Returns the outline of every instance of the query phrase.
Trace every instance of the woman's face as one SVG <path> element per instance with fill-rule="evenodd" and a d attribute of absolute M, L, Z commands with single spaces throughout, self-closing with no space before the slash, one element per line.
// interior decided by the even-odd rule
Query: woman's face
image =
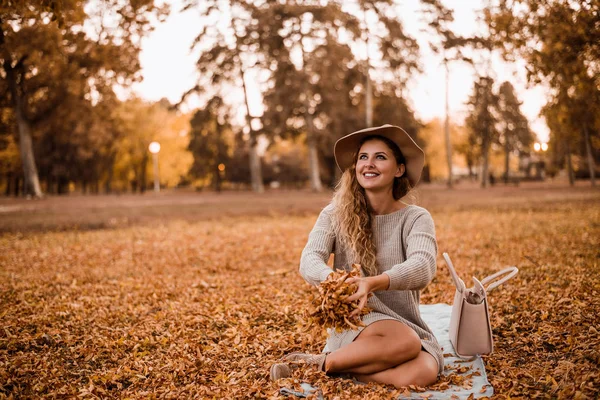
<path fill-rule="evenodd" d="M 361 187 L 368 191 L 380 191 L 391 190 L 393 186 L 394 178 L 402 176 L 405 172 L 405 168 L 404 164 L 398 164 L 394 156 L 393 152 L 386 143 L 378 139 L 373 139 L 367 141 L 360 147 L 356 163 L 356 177 Z"/>

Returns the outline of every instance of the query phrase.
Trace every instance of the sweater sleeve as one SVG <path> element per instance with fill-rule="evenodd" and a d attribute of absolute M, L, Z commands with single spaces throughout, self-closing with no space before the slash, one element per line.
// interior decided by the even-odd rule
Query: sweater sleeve
<path fill-rule="evenodd" d="M 301 276 L 309 283 L 316 286 L 326 279 L 329 274 L 333 271 L 327 264 L 335 242 L 335 237 L 331 220 L 331 215 L 333 208 L 331 204 L 322 210 L 313 228 L 308 237 L 308 241 L 302 253 L 299 268 Z"/>
<path fill-rule="evenodd" d="M 408 230 L 408 232 L 404 231 L 406 247 L 406 261 L 395 265 L 390 270 L 383 272 L 388 275 L 390 280 L 390 284 L 388 290 L 419 290 L 424 288 L 434 278 L 436 271 L 437 245 L 435 234 L 435 228 L 433 220 L 430 214 L 426 210 L 416 216 Z"/>

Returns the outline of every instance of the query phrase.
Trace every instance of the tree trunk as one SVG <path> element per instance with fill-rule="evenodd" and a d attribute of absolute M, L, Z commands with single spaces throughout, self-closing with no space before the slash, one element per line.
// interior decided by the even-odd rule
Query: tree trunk
<path fill-rule="evenodd" d="M 260 156 L 258 155 L 257 144 L 257 139 L 252 124 L 252 118 L 250 113 L 247 90 L 243 69 L 240 66 L 240 74 L 243 87 L 244 99 L 246 110 L 246 119 L 249 130 L 250 139 L 249 144 L 249 164 L 250 169 L 252 190 L 257 193 L 264 193 L 264 188 L 262 176 L 261 163 Z"/>
<path fill-rule="evenodd" d="M 320 170 L 318 153 L 317 142 L 314 131 L 313 119 L 312 115 L 308 112 L 309 103 L 307 98 L 305 106 L 307 108 L 305 121 L 308 129 L 307 134 L 307 141 L 309 161 L 309 170 L 311 189 L 316 192 L 321 192 L 323 188 L 320 176 Z"/>
<path fill-rule="evenodd" d="M 335 157 L 327 157 L 325 160 L 326 165 L 327 165 L 329 170 L 331 173 L 330 175 L 331 177 L 328 183 L 328 187 L 331 189 L 335 189 L 335 188 L 341 177 L 342 172 L 339 169 L 335 161 Z"/>
<path fill-rule="evenodd" d="M 322 192 L 323 188 L 320 176 L 319 161 L 317 145 L 316 141 L 314 137 L 309 137 L 307 141 L 309 161 L 309 169 L 310 177 L 311 189 L 316 192 Z"/>
<path fill-rule="evenodd" d="M 249 157 L 251 178 L 251 182 L 252 190 L 257 193 L 264 193 L 264 187 L 262 179 L 262 175 L 261 160 L 258 154 L 257 143 L 256 139 L 251 138 L 249 152 Z"/>
<path fill-rule="evenodd" d="M 486 188 L 488 186 L 489 178 L 488 172 L 489 168 L 488 163 L 488 154 L 486 151 L 483 156 L 482 174 L 481 181 L 481 186 L 482 188 Z"/>
<path fill-rule="evenodd" d="M 68 194 L 68 189 L 69 181 L 66 177 L 62 176 L 59 176 L 58 179 L 57 186 L 58 184 L 57 190 L 57 194 L 61 195 L 62 194 Z"/>
<path fill-rule="evenodd" d="M 22 180 L 20 176 L 16 175 L 18 176 L 15 176 L 14 185 L 14 193 L 15 197 L 17 197 L 21 196 L 22 188 L 22 183 L 21 185 Z"/>
<path fill-rule="evenodd" d="M 310 90 L 308 84 L 308 79 L 305 79 L 303 84 L 304 88 L 305 123 L 307 131 L 307 142 L 309 162 L 309 177 L 311 189 L 316 192 L 321 192 L 323 189 L 322 183 L 320 177 L 320 171 L 318 155 L 317 142 L 314 127 L 312 114 L 310 112 L 310 103 L 309 96 Z M 303 42 L 304 37 L 302 35 L 300 42 L 302 54 L 303 67 L 306 66 L 305 52 Z"/>
<path fill-rule="evenodd" d="M 595 164 L 591 146 L 590 141 L 590 137 L 588 128 L 587 124 L 584 123 L 583 127 L 584 131 L 584 136 L 587 158 L 588 166 L 590 174 L 591 186 L 595 186 Z"/>
<path fill-rule="evenodd" d="M 146 151 L 144 151 L 142 161 L 140 168 L 140 175 L 139 179 L 140 193 L 144 193 L 147 187 L 146 188 L 147 182 L 147 166 L 149 157 L 148 156 Z"/>
<path fill-rule="evenodd" d="M 472 161 L 470 156 L 467 156 L 465 157 L 467 166 L 469 173 L 469 181 L 473 181 L 473 174 L 474 176 L 473 169 L 473 161 Z"/>
<path fill-rule="evenodd" d="M 484 138 L 483 145 L 483 150 L 482 155 L 483 161 L 481 182 L 481 186 L 482 188 L 486 188 L 488 186 L 489 180 L 488 172 L 489 168 L 489 142 L 488 138 Z"/>
<path fill-rule="evenodd" d="M 367 61 L 366 84 L 366 127 L 373 127 L 373 119 L 372 98 L 372 86 L 369 74 L 369 62 Z"/>
<path fill-rule="evenodd" d="M 567 152 L 567 167 L 570 186 L 574 186 L 575 182 L 574 172 L 573 170 L 571 152 L 571 147 L 570 142 L 567 138 L 566 142 Z"/>
<path fill-rule="evenodd" d="M 218 163 L 215 167 L 214 171 L 215 177 L 214 184 L 214 188 L 217 193 L 220 193 L 221 191 L 221 172 L 218 167 L 219 164 Z"/>
<path fill-rule="evenodd" d="M 505 184 L 508 184 L 509 180 L 509 165 L 510 149 L 508 140 L 505 137 L 505 169 L 504 178 Z"/>
<path fill-rule="evenodd" d="M 111 194 L 112 192 L 112 181 L 114 177 L 114 169 L 115 157 L 113 154 L 109 159 L 109 161 L 107 179 L 104 186 L 105 192 L 107 194 Z"/>
<path fill-rule="evenodd" d="M 7 196 L 7 197 L 11 195 L 12 183 L 12 174 L 10 171 L 6 176 L 6 181 L 5 196 Z"/>
<path fill-rule="evenodd" d="M 370 77 L 370 54 L 369 50 L 370 44 L 370 35 L 369 26 L 367 22 L 367 18 L 366 9 L 363 9 L 363 13 L 364 21 L 366 29 L 366 51 L 367 55 L 366 62 L 366 104 L 365 111 L 366 127 L 368 128 L 373 126 L 373 117 L 372 94 L 372 85 Z"/>
<path fill-rule="evenodd" d="M 37 198 L 42 198 L 43 194 L 40 186 L 37 169 L 34 156 L 30 123 L 24 119 L 20 104 L 15 104 L 15 116 L 17 121 L 19 136 L 19 146 L 24 175 L 24 186 L 25 194 L 33 196 Z"/>
<path fill-rule="evenodd" d="M 44 181 L 45 179 L 45 192 L 48 193 L 52 193 L 52 179 L 50 175 L 50 173 L 43 178 Z"/>
<path fill-rule="evenodd" d="M 4 62 L 4 67 L 6 74 L 6 80 L 11 94 L 13 107 L 17 124 L 19 136 L 19 147 L 24 175 L 24 186 L 25 194 L 33 196 L 37 198 L 42 198 L 43 194 L 41 190 L 33 149 L 31 127 L 24 114 L 23 109 L 24 108 L 23 99 L 19 90 L 17 81 L 14 70 L 7 58 Z"/>
<path fill-rule="evenodd" d="M 446 72 L 446 80 L 445 84 L 446 88 L 445 93 L 445 126 L 444 126 L 447 161 L 448 171 L 448 177 L 447 184 L 448 188 L 453 188 L 452 163 L 452 152 L 450 136 L 449 125 L 449 71 L 447 61 L 446 59 L 444 63 Z"/>

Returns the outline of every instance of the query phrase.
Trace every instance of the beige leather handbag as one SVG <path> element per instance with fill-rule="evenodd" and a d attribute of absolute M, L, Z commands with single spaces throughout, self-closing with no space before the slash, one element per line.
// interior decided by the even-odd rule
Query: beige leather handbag
<path fill-rule="evenodd" d="M 458 356 L 466 358 L 484 354 L 491 354 L 493 350 L 493 341 L 488 308 L 487 293 L 516 275 L 519 270 L 515 267 L 509 267 L 487 277 L 480 282 L 477 278 L 473 277 L 474 287 L 467 289 L 463 281 L 458 277 L 448 253 L 442 253 L 447 264 L 456 288 L 450 323 L 449 334 L 450 340 Z"/>

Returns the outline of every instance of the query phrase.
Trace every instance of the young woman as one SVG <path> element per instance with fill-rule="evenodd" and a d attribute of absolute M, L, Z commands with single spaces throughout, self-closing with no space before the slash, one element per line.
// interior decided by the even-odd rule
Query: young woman
<path fill-rule="evenodd" d="M 347 330 L 340 333 L 330 330 L 324 353 L 317 355 L 294 353 L 284 357 L 284 362 L 272 365 L 271 379 L 289 376 L 295 361 L 304 360 L 328 373 L 347 373 L 364 382 L 377 382 L 401 387 L 411 385 L 426 386 L 435 383 L 443 368 L 443 357 L 441 349 L 431 331 L 421 318 L 419 310 L 420 292 L 435 276 L 437 247 L 433 220 L 426 209 L 400 201 L 419 181 L 424 163 L 424 153 L 403 129 L 395 126 L 386 125 L 355 132 L 338 140 L 333 148 L 336 161 L 343 174 L 333 197 L 332 203 L 323 210 L 310 234 L 300 262 L 300 273 L 307 282 L 318 286 L 333 270 L 326 265 L 331 253 L 335 255 L 334 268 L 350 270 L 352 263 L 361 264 L 363 276 L 348 281 L 357 285 L 357 290 L 347 301 L 359 301 L 359 310 L 368 304 L 372 311 L 361 318 L 366 327 L 356 330 Z"/>

